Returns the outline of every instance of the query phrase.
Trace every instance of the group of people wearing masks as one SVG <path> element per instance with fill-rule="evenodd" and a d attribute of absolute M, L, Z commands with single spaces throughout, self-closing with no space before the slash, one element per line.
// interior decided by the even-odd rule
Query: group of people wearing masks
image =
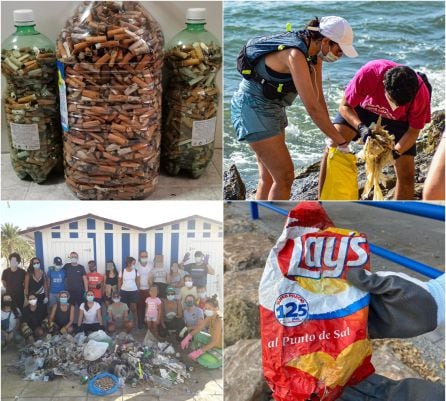
<path fill-rule="evenodd" d="M 336 116 L 331 121 L 323 92 L 322 73 L 323 64 L 335 62 L 342 56 L 357 57 L 357 53 L 353 45 L 353 32 L 349 23 L 343 18 L 336 16 L 326 16 L 309 22 L 303 30 L 253 39 L 247 43 L 238 61 L 250 58 L 254 66 L 241 70 L 243 78 L 231 101 L 231 118 L 238 140 L 247 142 L 255 153 L 257 159 L 259 178 L 255 199 L 289 200 L 294 174 L 293 163 L 285 141 L 285 128 L 288 123 L 285 108 L 290 106 L 298 95 L 314 123 L 325 134 L 327 147 L 322 158 L 319 181 L 319 197 L 325 180 L 328 149 L 334 147 L 345 153 L 349 153 L 349 143 L 354 140 L 364 142 L 373 134 L 369 126 L 382 118 L 382 124 L 395 138 L 395 145 L 392 151 L 397 179 L 394 199 L 413 199 L 415 169 L 416 141 L 421 130 L 431 119 L 430 101 L 431 89 L 426 77 L 415 72 L 412 68 L 384 59 L 370 61 L 359 70 L 347 85 Z"/>
<path fill-rule="evenodd" d="M 46 272 L 38 257 L 32 258 L 26 271 L 20 267 L 22 260 L 18 253 L 9 254 L 9 267 L 2 272 L 2 283 L 5 291 L 2 295 L 2 348 L 15 339 L 24 338 L 28 344 L 47 334 L 83 332 L 87 334 L 102 329 L 111 334 L 121 331 L 129 333 L 136 328 L 141 329 L 147 328 L 159 340 L 172 333 L 177 340 L 184 338 L 181 344 L 184 350 L 194 337 L 201 341 L 193 343 L 194 351 L 188 355 L 195 360 L 208 351 L 222 351 L 222 324 L 217 296 L 206 297 L 207 275 L 216 273 L 209 263 L 209 257 L 198 250 L 192 263 L 190 253 L 186 253 L 181 263 L 174 262 L 168 271 L 155 257 L 154 262 L 149 261 L 147 251 L 141 251 L 138 260 L 130 256 L 126 258 L 126 264 L 120 272 L 113 261 L 107 261 L 105 275 L 98 272 L 95 260 L 88 261 L 88 273 L 78 261 L 78 253 L 71 252 L 69 262 L 64 265 L 60 257 L 55 257 L 53 263 Z"/>

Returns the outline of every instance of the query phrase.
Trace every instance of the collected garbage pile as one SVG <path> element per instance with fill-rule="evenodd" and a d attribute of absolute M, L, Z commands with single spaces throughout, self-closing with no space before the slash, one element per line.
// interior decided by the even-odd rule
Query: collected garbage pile
<path fill-rule="evenodd" d="M 168 343 L 159 343 L 147 336 L 142 343 L 137 341 L 129 334 L 121 333 L 112 338 L 102 331 L 97 331 L 87 336 L 82 332 L 74 336 L 67 334 L 48 337 L 22 349 L 19 354 L 18 367 L 26 380 L 37 381 L 51 381 L 58 377 L 78 377 L 83 384 L 98 374 L 108 373 L 117 377 L 121 387 L 126 383 L 131 383 L 132 387 L 138 384 L 149 384 L 155 387 L 169 389 L 173 384 L 184 383 L 190 376 L 187 366 L 175 358 L 175 349 Z M 105 377 L 96 383 L 105 391 L 113 386 L 114 382 Z"/>

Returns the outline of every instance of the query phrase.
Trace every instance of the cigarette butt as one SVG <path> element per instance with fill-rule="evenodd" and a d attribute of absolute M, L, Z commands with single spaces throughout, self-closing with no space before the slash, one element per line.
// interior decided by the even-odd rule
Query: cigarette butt
<path fill-rule="evenodd" d="M 151 58 L 152 57 L 148 54 L 145 54 L 143 58 L 140 61 L 135 68 L 135 71 L 139 71 L 143 70 L 146 65 L 150 62 Z"/>
<path fill-rule="evenodd" d="M 125 28 L 123 27 L 119 28 L 113 29 L 107 31 L 107 35 L 110 37 L 116 35 L 116 34 L 125 33 Z"/>
<path fill-rule="evenodd" d="M 92 44 L 88 42 L 79 42 L 81 43 L 74 44 L 73 49 L 74 49 L 73 53 L 75 53 L 86 48 Z"/>
<path fill-rule="evenodd" d="M 112 123 L 111 127 L 112 131 L 116 130 L 120 132 L 124 132 L 126 131 L 126 127 L 119 124 L 113 123 Z"/>
<path fill-rule="evenodd" d="M 120 145 L 126 145 L 128 142 L 128 140 L 120 135 L 119 135 L 116 133 L 111 133 L 108 135 L 108 139 L 113 142 L 117 143 Z"/>
<path fill-rule="evenodd" d="M 117 50 L 113 50 L 111 55 L 109 63 L 109 67 L 113 67 L 117 57 L 118 53 L 118 51 Z"/>
<path fill-rule="evenodd" d="M 92 37 L 87 37 L 85 38 L 86 42 L 93 43 L 97 43 L 106 42 L 107 40 L 107 36 L 90 36 Z"/>
<path fill-rule="evenodd" d="M 66 79 L 66 83 L 67 83 L 71 86 L 75 87 L 76 88 L 83 88 L 85 87 L 85 83 L 81 81 L 76 78 L 72 77 L 67 77 Z"/>
<path fill-rule="evenodd" d="M 31 101 L 36 99 L 36 95 L 35 94 L 31 94 L 33 95 L 26 96 L 18 99 L 17 102 L 21 104 L 30 102 Z"/>
<path fill-rule="evenodd" d="M 99 92 L 92 91 L 90 90 L 86 90 L 86 89 L 82 91 L 82 96 L 84 96 L 88 98 L 94 99 L 98 99 L 100 96 Z"/>
<path fill-rule="evenodd" d="M 111 57 L 112 56 L 108 53 L 105 53 L 103 56 L 96 61 L 95 66 L 98 67 L 103 64 L 107 64 Z"/>
<path fill-rule="evenodd" d="M 198 59 L 189 59 L 187 60 L 183 60 L 181 63 L 182 66 L 187 66 L 196 65 L 200 64 L 200 60 Z"/>
<path fill-rule="evenodd" d="M 132 79 L 132 83 L 133 82 L 137 84 L 142 88 L 145 88 L 147 85 L 147 83 L 143 80 L 136 76 L 135 75 Z"/>
<path fill-rule="evenodd" d="M 70 135 L 69 137 L 69 141 L 70 141 L 77 144 L 82 145 L 83 145 L 85 144 L 85 140 L 82 139 L 75 136 Z"/>
<path fill-rule="evenodd" d="M 130 61 L 135 55 L 133 53 L 129 52 L 123 57 L 124 58 L 120 61 L 119 66 L 122 66 L 130 62 Z"/>
<path fill-rule="evenodd" d="M 102 156 L 107 159 L 115 162 L 119 162 L 120 160 L 120 158 L 112 155 L 106 152 L 104 152 L 103 151 Z"/>
<path fill-rule="evenodd" d="M 59 39 L 57 42 L 57 48 L 62 58 L 67 58 L 67 54 L 63 45 L 61 41 Z"/>
<path fill-rule="evenodd" d="M 96 49 L 104 48 L 115 47 L 119 45 L 119 41 L 117 40 L 110 40 L 112 41 L 108 41 L 100 43 L 96 43 L 95 45 Z"/>
<path fill-rule="evenodd" d="M 90 128 L 99 127 L 101 126 L 101 122 L 97 120 L 93 120 L 91 121 L 83 122 L 82 125 L 83 128 Z"/>

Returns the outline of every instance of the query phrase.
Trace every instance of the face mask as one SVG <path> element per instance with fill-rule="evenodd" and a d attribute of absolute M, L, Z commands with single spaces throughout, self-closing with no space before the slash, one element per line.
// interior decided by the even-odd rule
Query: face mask
<path fill-rule="evenodd" d="M 129 266 L 130 270 L 133 270 L 135 266 L 133 265 L 131 265 Z"/>
<path fill-rule="evenodd" d="M 167 299 L 171 301 L 175 300 L 175 295 L 167 295 Z"/>
<path fill-rule="evenodd" d="M 317 56 L 323 61 L 328 62 L 333 62 L 337 61 L 340 57 L 337 56 L 331 52 L 330 47 L 329 48 L 329 53 L 328 51 L 327 55 L 324 55 L 322 51 L 322 44 Z"/>
<path fill-rule="evenodd" d="M 204 263 L 203 262 L 204 258 L 202 257 L 196 257 L 195 259 L 195 263 L 198 264 Z"/>
<path fill-rule="evenodd" d="M 205 309 L 207 310 L 204 311 L 206 316 L 208 317 L 212 317 L 214 315 L 214 311 L 210 310 Z"/>
<path fill-rule="evenodd" d="M 206 292 L 203 292 L 199 294 L 200 298 L 206 298 Z"/>
<path fill-rule="evenodd" d="M 194 284 L 190 281 L 186 281 L 185 284 L 186 287 L 191 288 L 193 285 Z"/>
<path fill-rule="evenodd" d="M 62 298 L 59 298 L 61 304 L 67 304 L 68 302 L 68 298 L 64 298 L 66 297 Z"/>
<path fill-rule="evenodd" d="M 70 260 L 71 264 L 77 264 L 78 260 L 78 258 L 71 258 Z"/>
<path fill-rule="evenodd" d="M 15 268 L 14 269 L 18 267 L 19 264 L 15 258 L 11 258 L 10 263 L 11 268 Z"/>
<path fill-rule="evenodd" d="M 391 100 L 386 91 L 385 94 L 386 100 L 387 100 L 392 111 L 395 111 L 399 106 Z"/>
<path fill-rule="evenodd" d="M 62 268 L 62 266 L 60 266 L 56 265 L 55 268 L 55 270 L 60 271 Z"/>
<path fill-rule="evenodd" d="M 40 269 L 40 263 L 34 263 L 33 266 L 35 269 Z"/>
<path fill-rule="evenodd" d="M 140 261 L 142 264 L 146 264 L 148 260 L 148 258 L 141 258 Z"/>
<path fill-rule="evenodd" d="M 37 299 L 31 299 L 30 301 L 29 299 L 29 304 L 33 306 L 35 306 L 37 303 Z"/>
<path fill-rule="evenodd" d="M 190 301 L 185 301 L 185 305 L 189 307 L 190 307 L 194 305 L 194 302 L 189 300 Z"/>
<path fill-rule="evenodd" d="M 87 296 L 86 298 L 88 302 L 93 302 L 94 300 L 94 296 Z"/>
<path fill-rule="evenodd" d="M 120 298 L 113 298 L 113 302 L 115 303 L 119 303 L 120 302 Z"/>

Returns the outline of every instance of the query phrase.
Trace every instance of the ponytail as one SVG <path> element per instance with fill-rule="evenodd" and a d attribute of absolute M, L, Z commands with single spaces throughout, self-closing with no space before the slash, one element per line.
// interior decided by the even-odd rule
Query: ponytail
<path fill-rule="evenodd" d="M 308 33 L 308 36 L 313 40 L 319 40 L 325 37 L 320 33 L 319 29 L 320 21 L 316 15 L 315 19 L 311 20 L 307 23 L 306 28 L 305 28 Z"/>

